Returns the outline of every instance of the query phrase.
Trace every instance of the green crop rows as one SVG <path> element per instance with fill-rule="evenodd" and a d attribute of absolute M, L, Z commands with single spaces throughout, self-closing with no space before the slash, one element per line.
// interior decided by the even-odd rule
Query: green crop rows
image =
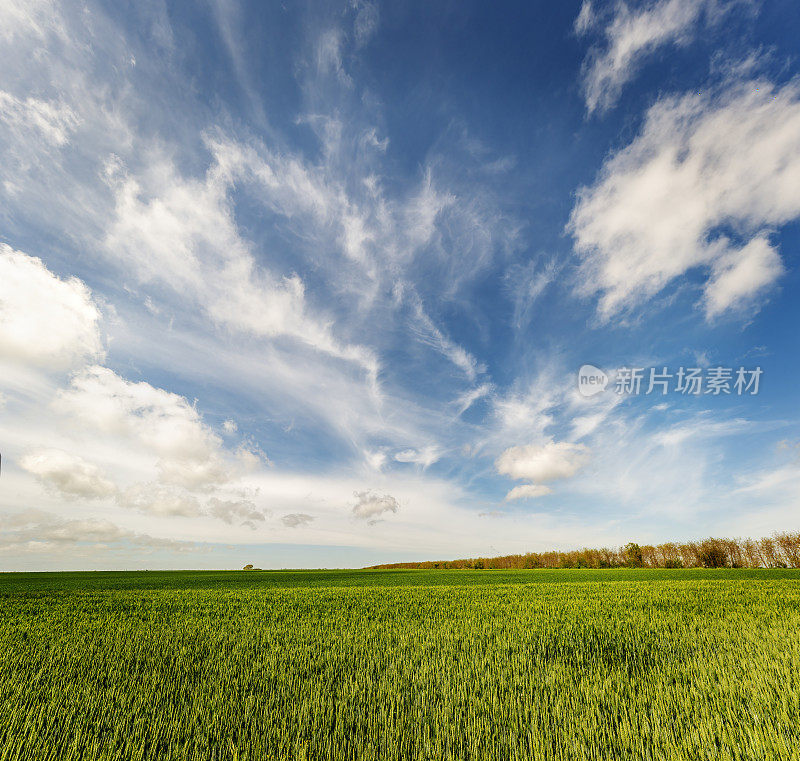
<path fill-rule="evenodd" d="M 67 574 L 0 574 L 0 760 L 145 759 L 249 760 L 296 759 L 366 760 L 633 759 L 800 759 L 800 571 L 690 571 L 342 572 Z"/>

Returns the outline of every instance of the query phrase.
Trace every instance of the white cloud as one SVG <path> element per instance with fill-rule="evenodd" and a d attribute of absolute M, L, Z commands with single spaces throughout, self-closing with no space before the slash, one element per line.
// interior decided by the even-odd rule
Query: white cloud
<path fill-rule="evenodd" d="M 281 521 L 286 527 L 294 528 L 309 524 L 314 521 L 314 517 L 304 513 L 290 513 L 281 517 Z"/>
<path fill-rule="evenodd" d="M 5 91 L 0 90 L 0 119 L 14 129 L 35 130 L 48 142 L 57 146 L 62 146 L 67 142 L 70 134 L 79 125 L 79 119 L 73 110 L 63 103 L 47 101 L 31 97 L 22 100 Z"/>
<path fill-rule="evenodd" d="M 567 442 L 555 442 L 551 440 L 543 445 L 516 446 L 506 449 L 498 458 L 496 462 L 497 471 L 514 479 L 531 481 L 535 483 L 515 487 L 506 496 L 507 500 L 543 496 L 553 491 L 542 483 L 573 477 L 588 461 L 589 450 L 586 446 Z"/>
<path fill-rule="evenodd" d="M 543 484 L 525 484 L 513 488 L 506 494 L 505 501 L 527 498 L 536 498 L 548 495 L 553 492 L 552 488 Z"/>
<path fill-rule="evenodd" d="M 155 516 L 195 518 L 203 515 L 203 510 L 197 498 L 191 494 L 181 490 L 154 483 L 140 483 L 129 487 L 119 494 L 118 499 L 121 506 Z"/>
<path fill-rule="evenodd" d="M 35 451 L 25 455 L 20 461 L 20 465 L 24 470 L 37 476 L 44 484 L 53 489 L 66 498 L 96 499 L 110 497 L 116 493 L 116 488 L 113 482 L 104 475 L 97 466 L 86 461 L 77 455 L 53 448 Z"/>
<path fill-rule="evenodd" d="M 376 31 L 379 21 L 379 13 L 378 6 L 372 2 L 354 2 L 352 5 L 358 9 L 354 23 L 354 32 L 357 46 L 361 46 L 366 44 Z"/>
<path fill-rule="evenodd" d="M 404 222 L 412 245 L 421 245 L 431 241 L 436 231 L 436 223 L 441 214 L 456 203 L 455 196 L 445 191 L 440 191 L 435 187 L 432 170 L 429 165 L 426 170 L 422 181 L 418 190 L 406 206 Z"/>
<path fill-rule="evenodd" d="M 475 402 L 484 397 L 488 396 L 492 392 L 494 387 L 491 383 L 484 383 L 466 391 L 458 396 L 453 402 L 454 405 L 457 409 L 459 415 L 471 407 Z"/>
<path fill-rule="evenodd" d="M 796 462 L 782 465 L 776 468 L 765 470 L 740 478 L 742 485 L 736 489 L 734 493 L 756 494 L 760 497 L 786 493 L 794 497 L 800 494 L 800 468 Z"/>
<path fill-rule="evenodd" d="M 221 521 L 229 525 L 240 525 L 255 529 L 255 521 L 263 523 L 266 518 L 266 512 L 255 505 L 251 500 L 242 498 L 226 499 L 210 497 L 203 506 L 196 495 L 184 489 L 153 482 L 134 484 L 118 494 L 117 500 L 120 505 L 126 508 L 136 510 L 144 514 L 159 517 L 197 518 L 208 517 Z"/>
<path fill-rule="evenodd" d="M 604 111 L 614 105 L 624 85 L 632 79 L 646 57 L 662 46 L 668 44 L 684 44 L 691 40 L 703 19 L 709 24 L 715 23 L 734 4 L 713 0 L 657 0 L 633 11 L 624 1 L 614 7 L 613 16 L 603 30 L 605 46 L 592 48 L 583 65 L 582 84 L 588 112 Z M 586 34 L 600 23 L 600 16 L 589 0 L 585 0 L 575 23 L 575 30 L 580 35 Z"/>
<path fill-rule="evenodd" d="M 59 392 L 55 405 L 58 411 L 79 422 L 82 429 L 124 438 L 158 457 L 157 467 L 162 481 L 192 489 L 210 488 L 230 480 L 229 465 L 224 458 L 220 438 L 203 422 L 199 413 L 184 397 L 153 386 L 146 382 L 133 382 L 125 380 L 108 368 L 94 365 L 74 376 L 68 388 Z"/>
<path fill-rule="evenodd" d="M 6 358 L 49 369 L 64 370 L 103 354 L 99 328 L 100 314 L 87 287 L 77 278 L 62 280 L 49 271 L 42 261 L 0 243 L 0 358 Z"/>
<path fill-rule="evenodd" d="M 457 367 L 462 370 L 470 381 L 474 381 L 477 374 L 485 371 L 485 367 L 479 363 L 470 353 L 447 336 L 437 327 L 425 311 L 420 298 L 414 298 L 413 300 L 417 329 L 417 333 L 421 340 L 437 350 Z"/>
<path fill-rule="evenodd" d="M 247 122 L 248 113 L 226 114 L 224 99 L 212 109 L 183 84 L 191 56 L 148 54 L 151 11 L 142 11 L 142 22 L 123 30 L 91 3 L 70 16 L 70 45 L 34 58 L 34 48 L 9 50 L 1 89 L 76 114 L 44 112 L 45 125 L 22 130 L 37 118 L 27 99 L 12 103 L 16 121 L 0 128 L 28 142 L 4 154 L 0 186 L 17 185 L 2 197 L 3 216 L 16 224 L 9 236 L 32 230 L 57 243 L 58 256 L 88 271 L 118 314 L 107 325 L 117 371 L 68 365 L 78 376 L 59 398 L 53 421 L 14 382 L 0 424 L 3 439 L 23 452 L 50 443 L 94 461 L 120 486 L 120 503 L 103 504 L 129 526 L 147 525 L 182 536 L 258 542 L 265 536 L 240 529 L 242 520 L 265 528 L 269 540 L 459 555 L 484 554 L 490 544 L 523 551 L 556 543 L 616 541 L 604 520 L 618 493 L 630 495 L 628 515 L 646 501 L 699 483 L 685 474 L 697 457 L 664 458 L 628 464 L 647 434 L 613 458 L 625 428 L 605 431 L 605 411 L 587 403 L 570 407 L 562 377 L 545 377 L 530 386 L 508 374 L 544 364 L 529 341 L 495 347 L 505 358 L 502 389 L 495 392 L 487 377 L 468 383 L 435 355 L 438 351 L 470 378 L 480 373 L 475 357 L 457 344 L 469 333 L 472 346 L 489 346 L 496 336 L 491 317 L 482 312 L 485 285 L 520 258 L 514 235 L 520 223 L 507 216 L 515 183 L 497 191 L 508 165 L 491 157 L 454 167 L 468 151 L 451 154 L 450 132 L 431 148 L 416 182 L 397 169 L 375 93 L 360 91 L 344 70 L 372 28 L 366 11 L 360 28 L 319 37 L 319 18 L 312 25 L 312 66 L 297 65 L 304 112 L 287 134 Z M 559 503 L 558 520 L 510 510 L 498 529 L 476 517 L 486 506 L 469 477 L 512 444 L 544 443 L 557 430 L 571 440 L 590 435 L 592 451 L 603 456 L 595 440 L 604 437 L 610 465 L 591 503 L 604 518 L 568 517 L 569 502 Z M 233 448 L 234 429 L 218 415 L 241 413 L 275 459 L 274 467 L 226 448 L 188 400 L 156 386 L 200 394 L 215 430 Z M 535 266 L 509 270 L 515 325 L 525 326 L 556 272 L 538 258 Z M 222 34 L 247 93 L 260 97 L 247 79 L 246 15 L 235 2 L 219 1 L 219 11 L 233 14 Z M 722 255 L 709 268 L 708 302 L 743 301 L 737 283 L 749 279 Z M 12 454 L 1 502 L 56 499 L 16 466 Z M 393 297 L 395 282 L 419 298 L 436 322 L 408 331 L 413 300 Z M 423 468 L 442 452 L 425 444 L 436 441 L 448 455 L 447 478 L 437 479 Z M 387 518 L 401 503 L 402 513 L 382 526 L 352 519 L 351 506 Z M 461 420 L 454 413 L 490 396 L 468 419 L 489 408 L 488 426 Z M 508 498 L 543 495 L 547 484 L 518 482 Z M 250 514 L 263 500 L 277 515 L 269 524 Z M 98 163 L 113 152 L 121 157 L 103 182 Z M 380 394 L 365 394 L 364 373 L 377 377 L 380 369 Z M 559 487 L 574 492 L 578 481 L 594 488 L 592 472 Z M 198 134 L 216 119 L 231 132 Z M 388 457 L 423 467 L 385 467 Z M 402 361 L 406 351 L 422 368 L 422 375 Z M 365 452 L 375 468 L 365 482 Z M 490 278 L 472 289 L 483 266 Z M 471 445 L 466 464 L 453 455 Z M 381 491 L 352 493 L 367 484 Z M 755 237 L 773 232 L 758 225 Z M 268 143 L 248 137 L 251 128 Z M 433 365 L 446 371 L 430 377 Z"/>
<path fill-rule="evenodd" d="M 157 282 L 193 299 L 216 324 L 247 334 L 270 338 L 291 336 L 327 354 L 360 364 L 373 379 L 378 370 L 376 358 L 364 347 L 343 344 L 333 336 L 328 322 L 310 315 L 303 282 L 295 273 L 278 278 L 256 263 L 251 244 L 240 235 L 228 197 L 237 182 L 256 182 L 271 193 L 262 199 L 265 205 L 273 204 L 288 217 L 298 212 L 327 217 L 331 201 L 297 161 L 262 155 L 232 142 L 207 141 L 215 159 L 202 179 L 183 178 L 168 159 L 156 159 L 140 177 L 129 176 L 117 162 L 108 163 L 107 176 L 116 198 L 115 218 L 104 243 L 110 254 L 130 268 L 143 283 Z"/>
<path fill-rule="evenodd" d="M 28 510 L 11 514 L 0 514 L 0 549 L 4 554 L 69 552 L 73 553 L 78 548 L 95 551 L 129 545 L 141 551 L 168 550 L 174 552 L 201 550 L 201 544 L 159 538 L 121 528 L 108 520 L 95 518 L 69 519 L 39 510 Z"/>
<path fill-rule="evenodd" d="M 344 68 L 342 60 L 343 34 L 339 28 L 332 28 L 324 31 L 320 36 L 317 42 L 317 58 L 316 63 L 318 73 L 322 75 L 334 74 L 341 84 L 347 87 L 352 86 L 352 81 Z"/>
<path fill-rule="evenodd" d="M 387 463 L 387 455 L 385 451 L 381 449 L 373 451 L 367 450 L 363 452 L 364 461 L 370 470 L 381 471 Z"/>
<path fill-rule="evenodd" d="M 208 511 L 210 515 L 228 524 L 239 523 L 255 529 L 254 521 L 265 522 L 265 513 L 257 507 L 252 501 L 244 499 L 234 500 L 222 500 L 213 496 L 208 502 Z"/>
<path fill-rule="evenodd" d="M 543 436 L 545 430 L 555 422 L 555 409 L 562 403 L 565 385 L 562 377 L 551 368 L 544 368 L 528 386 L 514 387 L 504 394 L 496 396 L 493 400 L 493 414 L 495 425 L 495 438 L 503 447 L 513 441 L 530 440 L 533 435 Z"/>
<path fill-rule="evenodd" d="M 593 27 L 596 22 L 596 17 L 592 0 L 583 0 L 579 13 L 574 23 L 574 28 L 577 35 L 584 35 Z"/>
<path fill-rule="evenodd" d="M 419 449 L 409 449 L 398 452 L 394 455 L 394 459 L 398 462 L 418 464 L 424 468 L 429 467 L 440 459 L 442 454 L 440 448 L 434 445 L 430 445 Z"/>
<path fill-rule="evenodd" d="M 712 318 L 730 309 L 736 309 L 752 301 L 765 291 L 783 274 L 784 268 L 778 253 L 765 237 L 756 237 L 738 251 L 730 252 L 716 261 L 713 266 L 710 278 L 705 287 L 705 310 L 708 318 Z"/>
<path fill-rule="evenodd" d="M 534 304 L 557 278 L 559 270 L 556 260 L 551 260 L 543 265 L 531 260 L 526 265 L 515 265 L 508 270 L 505 280 L 513 301 L 514 309 L 512 324 L 515 329 L 521 330 L 527 327 Z"/>
<path fill-rule="evenodd" d="M 545 482 L 572 477 L 585 463 L 588 456 L 588 449 L 583 445 L 566 442 L 555 442 L 551 440 L 542 446 L 534 445 L 512 447 L 504 451 L 498 459 L 496 464 L 498 472 L 516 479 L 522 479 L 538 482 Z"/>
<path fill-rule="evenodd" d="M 569 224 L 577 251 L 583 260 L 581 289 L 586 293 L 600 293 L 599 314 L 604 320 L 647 299 L 693 268 L 704 267 L 710 271 L 704 304 L 709 318 L 750 303 L 773 283 L 782 270 L 777 254 L 765 240 L 770 229 L 800 217 L 800 85 L 795 81 L 780 88 L 760 79 L 729 87 L 720 93 L 663 98 L 649 110 L 642 131 L 631 144 L 608 159 L 594 185 L 581 190 Z"/>
<path fill-rule="evenodd" d="M 63 36 L 64 32 L 61 21 L 56 9 L 57 4 L 51 0 L 4 0 L 0 5 L 0 38 L 8 41 L 21 34 L 31 34 L 37 37 L 43 37 L 49 32 L 56 32 Z"/>
<path fill-rule="evenodd" d="M 372 491 L 354 492 L 357 501 L 352 508 L 352 512 L 354 516 L 367 520 L 375 520 L 380 516 L 388 512 L 395 513 L 399 510 L 399 505 L 396 499 L 390 495 Z"/>

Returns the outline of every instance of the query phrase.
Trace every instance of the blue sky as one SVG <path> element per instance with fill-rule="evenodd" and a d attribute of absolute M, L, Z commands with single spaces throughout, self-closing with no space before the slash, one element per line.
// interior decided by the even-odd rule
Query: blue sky
<path fill-rule="evenodd" d="M 0 10 L 0 314 L 0 563 L 5 570 L 59 568 L 355 566 L 406 559 L 458 557 L 723 535 L 761 535 L 800 528 L 800 436 L 797 417 L 800 178 L 800 82 L 796 43 L 800 25 L 789 1 L 662 0 L 646 3 L 332 3 L 66 4 L 11 1 Z M 758 393 L 682 394 L 673 387 L 678 368 L 761 370 Z M 673 386 L 664 394 L 616 394 L 616 369 L 668 370 Z M 587 363 L 609 374 L 607 390 L 589 397 L 578 390 L 578 368 Z"/>

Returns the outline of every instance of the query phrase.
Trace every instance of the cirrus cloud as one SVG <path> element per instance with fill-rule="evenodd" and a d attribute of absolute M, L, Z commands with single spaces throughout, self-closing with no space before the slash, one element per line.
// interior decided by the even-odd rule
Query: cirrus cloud
<path fill-rule="evenodd" d="M 584 61 L 582 76 L 582 85 L 588 113 L 605 111 L 613 106 L 625 85 L 633 78 L 647 56 L 653 54 L 658 48 L 670 44 L 682 45 L 692 40 L 703 22 L 709 26 L 718 22 L 737 3 L 720 0 L 658 0 L 633 9 L 624 2 L 617 3 L 603 30 L 605 44 L 592 48 Z M 607 15 L 597 11 L 591 0 L 584 1 L 574 26 L 578 35 L 585 35 L 605 21 Z M 745 0 L 738 5 L 749 4 Z"/>

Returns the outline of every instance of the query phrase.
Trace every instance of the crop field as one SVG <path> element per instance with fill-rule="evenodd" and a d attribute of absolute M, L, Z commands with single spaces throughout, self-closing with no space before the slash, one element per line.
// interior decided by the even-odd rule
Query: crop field
<path fill-rule="evenodd" d="M 753 759 L 800 759 L 800 570 L 608 570 L 600 571 L 199 572 L 0 574 L 0 761 L 99 759 L 296 760 L 390 760 L 622 759 Z"/>

